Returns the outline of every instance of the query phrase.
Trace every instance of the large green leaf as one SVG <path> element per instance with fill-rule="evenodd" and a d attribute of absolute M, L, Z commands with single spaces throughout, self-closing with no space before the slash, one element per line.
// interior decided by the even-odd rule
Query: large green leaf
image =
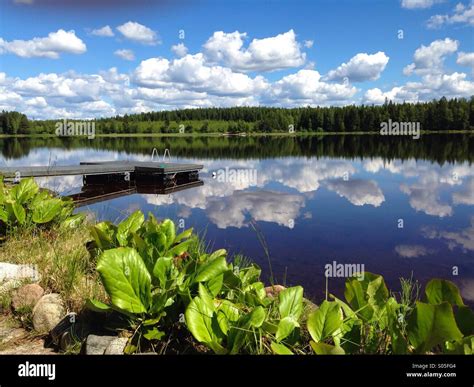
<path fill-rule="evenodd" d="M 239 277 L 241 280 L 243 286 L 246 286 L 255 282 L 259 280 L 261 273 L 261 269 L 257 266 L 253 264 L 249 266 L 244 268 L 239 271 Z"/>
<path fill-rule="evenodd" d="M 434 346 L 442 344 L 446 341 L 456 340 L 460 340 L 463 336 L 457 326 L 451 305 L 447 302 L 435 305 L 417 302 L 416 306 L 411 315 L 408 322 L 408 337 L 416 352 L 421 353 L 431 350 Z"/>
<path fill-rule="evenodd" d="M 235 304 L 228 300 L 224 300 L 220 303 L 219 307 L 219 311 L 223 312 L 228 320 L 232 322 L 235 322 L 239 320 L 240 316 L 239 310 Z"/>
<path fill-rule="evenodd" d="M 40 204 L 44 201 L 51 198 L 52 197 L 50 193 L 48 191 L 42 190 L 41 190 L 29 201 L 28 206 L 31 210 L 34 210 L 35 207 Z"/>
<path fill-rule="evenodd" d="M 340 355 L 345 354 L 343 348 L 324 343 L 317 343 L 311 340 L 310 344 L 316 354 L 321 355 Z"/>
<path fill-rule="evenodd" d="M 303 287 L 299 286 L 289 288 L 285 289 L 279 293 L 279 310 L 281 318 L 290 317 L 297 321 L 300 317 L 303 311 Z"/>
<path fill-rule="evenodd" d="M 293 355 L 293 353 L 289 348 L 282 344 L 274 342 L 271 343 L 271 348 L 274 353 L 280 355 Z"/>
<path fill-rule="evenodd" d="M 61 227 L 66 228 L 75 228 L 79 226 L 84 220 L 85 219 L 85 215 L 83 213 L 79 213 L 71 216 L 67 218 L 61 223 Z"/>
<path fill-rule="evenodd" d="M 224 249 L 219 249 L 210 254 L 208 260 L 213 260 L 219 257 L 225 257 L 227 253 L 228 252 Z"/>
<path fill-rule="evenodd" d="M 22 205 L 17 202 L 12 203 L 7 206 L 11 209 L 11 212 L 14 216 L 18 223 L 23 224 L 25 223 L 26 218 L 26 214 L 25 210 Z"/>
<path fill-rule="evenodd" d="M 36 183 L 33 178 L 21 179 L 20 183 L 11 189 L 11 196 L 14 200 L 20 204 L 23 204 L 34 197 L 37 193 L 39 189 Z"/>
<path fill-rule="evenodd" d="M 176 235 L 175 226 L 173 222 L 169 219 L 165 219 L 160 225 L 161 232 L 166 236 L 166 247 L 167 249 L 171 247 L 174 243 Z"/>
<path fill-rule="evenodd" d="M 158 258 L 154 266 L 153 273 L 154 277 L 158 279 L 161 288 L 164 289 L 166 288 L 167 278 L 168 280 L 168 274 L 171 270 L 173 263 L 173 258 L 167 257 L 162 257 Z"/>
<path fill-rule="evenodd" d="M 308 318 L 307 325 L 308 330 L 312 338 L 316 342 L 320 342 L 331 336 L 335 335 L 342 327 L 343 321 L 343 317 L 340 305 L 336 302 L 323 301 L 319 308 L 310 314 Z"/>
<path fill-rule="evenodd" d="M 289 336 L 293 332 L 295 328 L 299 327 L 299 322 L 292 317 L 290 315 L 289 317 L 285 317 L 279 321 L 277 330 L 276 335 L 276 341 L 279 342 L 283 340 Z"/>
<path fill-rule="evenodd" d="M 167 242 L 165 233 L 160 232 L 150 232 L 152 233 L 147 233 L 144 237 L 145 242 L 151 250 L 155 249 L 161 257 L 162 254 L 163 256 L 166 251 L 166 246 Z"/>
<path fill-rule="evenodd" d="M 193 229 L 194 228 L 190 228 L 177 235 L 174 240 L 174 243 L 178 243 L 183 240 L 188 238 L 192 235 Z"/>
<path fill-rule="evenodd" d="M 116 226 L 110 222 L 101 222 L 91 227 L 90 232 L 93 239 L 98 248 L 103 249 L 107 249 L 115 246 L 115 240 Z"/>
<path fill-rule="evenodd" d="M 140 228 L 144 221 L 144 216 L 141 211 L 137 210 L 126 219 L 119 224 L 117 228 L 117 232 L 116 236 L 117 240 L 121 246 L 127 246 L 129 237 L 131 233 L 135 233 Z"/>
<path fill-rule="evenodd" d="M 347 302 L 360 316 L 366 320 L 371 320 L 375 313 L 378 313 L 384 306 L 388 298 L 389 293 L 382 276 L 367 272 L 366 272 L 362 281 L 357 278 L 350 278 L 346 280 L 344 294 Z"/>
<path fill-rule="evenodd" d="M 265 319 L 265 311 L 263 307 L 259 306 L 254 309 L 248 316 L 248 320 L 246 321 L 246 325 L 248 324 L 249 327 L 257 328 L 261 327 Z"/>
<path fill-rule="evenodd" d="M 239 320 L 240 316 L 239 309 L 231 302 L 227 300 L 220 301 L 218 308 L 218 313 L 217 320 L 220 327 L 223 333 L 227 335 L 230 328 L 230 324 L 235 324 Z"/>
<path fill-rule="evenodd" d="M 227 351 L 221 345 L 219 336 L 217 330 L 220 330 L 214 306 L 207 299 L 201 295 L 194 298 L 189 304 L 185 312 L 186 324 L 189 330 L 196 340 L 207 345 L 216 353 L 224 353 Z"/>
<path fill-rule="evenodd" d="M 34 208 L 32 218 L 33 222 L 40 224 L 47 223 L 51 221 L 60 214 L 63 207 L 63 203 L 62 203 L 61 199 L 55 198 L 51 198 L 40 203 Z"/>
<path fill-rule="evenodd" d="M 213 260 L 206 262 L 199 267 L 198 267 L 196 275 L 194 281 L 197 282 L 206 282 L 228 270 L 228 267 L 226 262 L 225 257 L 221 256 Z"/>
<path fill-rule="evenodd" d="M 223 273 L 221 274 L 216 276 L 211 279 L 207 282 L 207 286 L 212 296 L 215 297 L 219 294 L 223 285 L 224 275 Z"/>
<path fill-rule="evenodd" d="M 425 292 L 427 299 L 428 303 L 433 304 L 439 304 L 445 301 L 452 305 L 463 306 L 464 304 L 459 290 L 456 285 L 452 282 L 447 280 L 439 279 L 433 279 L 428 282 L 425 288 Z"/>
<path fill-rule="evenodd" d="M 148 310 L 151 299 L 151 280 L 150 275 L 141 257 L 134 249 L 130 248 L 121 247 L 114 249 L 108 250 L 100 255 L 97 265 L 97 270 L 100 274 L 105 288 L 110 297 L 112 304 L 117 307 L 126 311 L 137 314 L 144 313 Z"/>
<path fill-rule="evenodd" d="M 91 310 L 97 312 L 108 312 L 112 311 L 112 308 L 108 305 L 100 301 L 92 299 L 88 299 L 87 301 L 86 299 L 86 307 Z"/>
<path fill-rule="evenodd" d="M 190 239 L 176 245 L 169 249 L 166 253 L 167 256 L 172 256 L 170 257 L 178 256 L 182 254 L 187 251 L 188 251 L 190 244 L 194 241 Z"/>

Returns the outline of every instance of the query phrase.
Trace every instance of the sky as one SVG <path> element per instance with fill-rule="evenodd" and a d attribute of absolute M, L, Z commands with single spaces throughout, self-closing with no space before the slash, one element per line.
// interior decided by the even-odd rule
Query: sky
<path fill-rule="evenodd" d="M 352 104 L 381 104 L 386 100 L 416 102 L 440 98 L 469 97 L 474 95 L 474 0 L 451 1 L 443 0 L 371 0 L 313 1 L 253 0 L 218 1 L 170 0 L 0 0 L 0 109 L 21 111 L 33 119 L 90 118 L 183 108 L 241 106 L 340 106 Z"/>

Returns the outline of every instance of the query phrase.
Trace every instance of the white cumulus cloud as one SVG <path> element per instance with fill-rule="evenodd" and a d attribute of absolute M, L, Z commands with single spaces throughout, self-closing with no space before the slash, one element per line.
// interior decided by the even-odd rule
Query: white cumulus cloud
<path fill-rule="evenodd" d="M 433 15 L 427 22 L 427 27 L 433 29 L 439 28 L 445 25 L 461 24 L 462 25 L 474 26 L 474 1 L 471 1 L 469 5 L 465 5 L 461 3 L 458 3 L 451 14 L 443 14 Z"/>
<path fill-rule="evenodd" d="M 179 44 L 174 45 L 171 47 L 171 51 L 177 56 L 179 57 L 183 57 L 187 55 L 188 51 L 188 49 L 183 43 L 179 43 Z"/>
<path fill-rule="evenodd" d="M 113 37 L 114 35 L 114 33 L 109 25 L 106 25 L 106 26 L 96 29 L 92 30 L 91 33 L 92 35 L 104 37 Z"/>
<path fill-rule="evenodd" d="M 219 95 L 249 95 L 260 92 L 268 86 L 266 80 L 260 76 L 253 78 L 241 73 L 236 73 L 227 67 L 217 66 L 210 66 L 206 64 L 203 55 L 199 53 L 170 61 L 164 58 L 151 58 L 141 62 L 135 72 L 135 80 L 139 85 L 150 88 L 173 87 L 189 90 L 206 92 L 210 94 Z"/>
<path fill-rule="evenodd" d="M 129 21 L 117 27 L 117 29 L 125 38 L 135 42 L 147 45 L 155 45 L 159 43 L 157 33 L 150 28 L 136 22 Z"/>
<path fill-rule="evenodd" d="M 292 29 L 276 36 L 260 39 L 253 39 L 247 48 L 244 48 L 244 40 L 248 34 L 237 31 L 230 33 L 226 33 L 222 31 L 216 31 L 203 46 L 206 59 L 212 63 L 222 64 L 231 68 L 237 71 L 271 71 L 288 68 L 302 66 L 305 62 L 306 54 L 301 51 L 301 45 L 297 42 L 295 33 Z"/>
<path fill-rule="evenodd" d="M 357 91 L 356 88 L 348 84 L 329 83 L 323 81 L 319 72 L 314 70 L 302 69 L 296 73 L 288 75 L 273 84 L 267 95 L 268 102 L 270 102 L 284 106 L 324 105 L 349 103 L 351 99 Z"/>
<path fill-rule="evenodd" d="M 474 52 L 459 52 L 457 58 L 456 63 L 462 66 L 470 67 L 474 73 Z"/>
<path fill-rule="evenodd" d="M 0 38 L 0 53 L 10 53 L 24 58 L 37 57 L 41 57 L 55 59 L 59 58 L 60 54 L 64 53 L 77 54 L 81 54 L 85 53 L 87 49 L 85 44 L 81 39 L 77 37 L 74 30 L 66 31 L 60 28 L 58 31 L 49 33 L 47 37 L 40 38 L 36 37 L 30 40 L 20 40 L 6 41 Z"/>
<path fill-rule="evenodd" d="M 458 40 L 453 40 L 449 38 L 445 38 L 444 40 L 435 40 L 428 46 L 423 45 L 414 52 L 414 62 L 404 68 L 404 75 L 411 75 L 412 73 L 423 74 L 437 72 L 441 73 L 445 57 L 454 53 L 457 51 L 459 44 Z"/>
<path fill-rule="evenodd" d="M 135 60 L 134 52 L 132 50 L 126 49 L 119 49 L 114 52 L 115 55 L 125 60 L 131 61 Z"/>
<path fill-rule="evenodd" d="M 434 4 L 439 3 L 440 3 L 444 0 L 402 0 L 400 5 L 404 8 L 409 9 L 426 9 L 431 8 Z"/>
<path fill-rule="evenodd" d="M 329 80 L 342 80 L 346 77 L 349 82 L 361 82 L 369 80 L 372 81 L 378 79 L 385 68 L 390 58 L 383 52 L 380 51 L 374 54 L 359 53 L 353 57 L 346 63 L 344 63 L 334 70 L 329 71 L 327 78 Z"/>

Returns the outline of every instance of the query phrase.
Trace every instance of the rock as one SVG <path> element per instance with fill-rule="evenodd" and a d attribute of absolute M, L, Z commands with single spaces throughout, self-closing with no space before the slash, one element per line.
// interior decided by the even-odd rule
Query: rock
<path fill-rule="evenodd" d="M 124 354 L 124 350 L 127 344 L 128 340 L 128 338 L 117 337 L 112 340 L 109 344 L 105 350 L 104 354 L 107 355 L 122 355 Z"/>
<path fill-rule="evenodd" d="M 33 325 L 35 330 L 40 333 L 48 333 L 60 322 L 62 318 L 65 314 L 65 309 L 61 298 L 59 294 L 52 293 L 45 295 L 40 299 L 36 305 L 33 310 Z"/>
<path fill-rule="evenodd" d="M 0 262 L 0 283 L 5 282 L 11 280 L 28 280 L 32 282 L 38 282 L 41 278 L 36 265 L 25 265 L 15 264 Z"/>
<path fill-rule="evenodd" d="M 14 310 L 16 311 L 22 308 L 28 307 L 33 308 L 36 304 L 41 298 L 43 296 L 44 292 L 43 288 L 37 284 L 29 284 L 23 286 L 14 293 L 12 300 L 12 305 Z"/>
<path fill-rule="evenodd" d="M 19 287 L 26 281 L 31 282 L 36 282 L 40 281 L 41 277 L 36 266 L 37 265 L 20 265 L 2 262 L 0 262 L 0 295 L 3 295 L 10 292 L 10 291 Z"/>
<path fill-rule="evenodd" d="M 284 286 L 280 285 L 272 285 L 274 286 L 269 286 L 264 289 L 268 297 L 272 297 L 272 298 L 276 296 L 282 291 L 286 289 Z"/>
<path fill-rule="evenodd" d="M 85 355 L 103 355 L 105 351 L 113 340 L 117 338 L 116 336 L 100 336 L 91 334 L 87 338 L 85 345 Z"/>

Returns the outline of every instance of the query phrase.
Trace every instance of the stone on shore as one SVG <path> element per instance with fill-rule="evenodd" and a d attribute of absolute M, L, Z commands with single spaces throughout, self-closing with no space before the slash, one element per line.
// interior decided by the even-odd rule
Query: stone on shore
<path fill-rule="evenodd" d="M 65 310 L 63 302 L 59 294 L 52 293 L 45 295 L 40 299 L 36 305 L 33 310 L 33 325 L 35 330 L 40 333 L 49 333 L 61 320 L 65 314 Z"/>
<path fill-rule="evenodd" d="M 103 355 L 108 347 L 117 337 L 115 336 L 100 336 L 91 334 L 87 338 L 85 345 L 85 355 Z"/>
<path fill-rule="evenodd" d="M 15 311 L 17 311 L 23 308 L 34 308 L 34 307 L 44 294 L 43 288 L 37 284 L 27 284 L 18 289 L 14 294 L 12 298 L 12 306 Z"/>
<path fill-rule="evenodd" d="M 110 342 L 104 352 L 105 355 L 122 355 L 124 354 L 124 350 L 126 346 L 129 339 L 127 338 L 120 337 L 116 337 Z"/>

